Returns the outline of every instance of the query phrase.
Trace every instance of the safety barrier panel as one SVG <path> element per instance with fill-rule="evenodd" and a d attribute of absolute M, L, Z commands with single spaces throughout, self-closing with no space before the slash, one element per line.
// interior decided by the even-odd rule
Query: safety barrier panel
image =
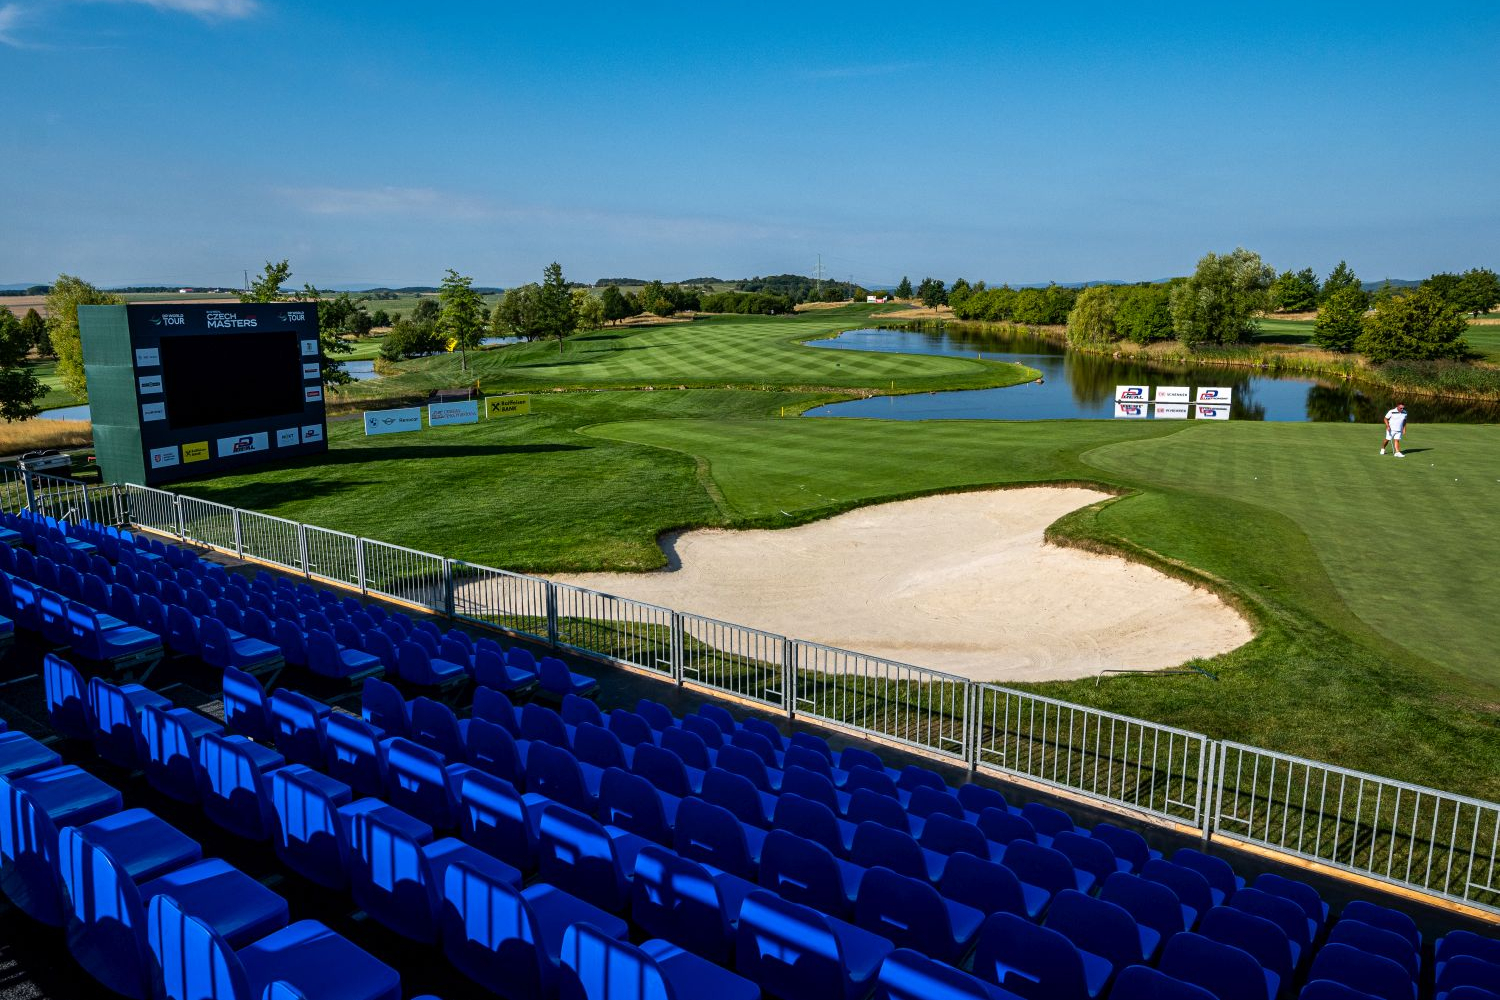
<path fill-rule="evenodd" d="M 1239 842 L 1500 914 L 1500 805 L 1230 742 L 1215 742 L 1197 733 L 561 583 L 469 563 L 136 485 L 101 489 L 0 469 L 0 509 L 113 511 L 121 521 L 281 567 L 581 653 L 876 737 L 1201 831 L 1204 837 Z"/>
<path fill-rule="evenodd" d="M 1215 835 L 1308 859 L 1392 884 L 1500 911 L 1500 805 L 1231 742 L 1218 743 L 1219 772 L 1213 816 Z"/>
<path fill-rule="evenodd" d="M 1208 739 L 1202 735 L 1028 693 L 985 684 L 975 684 L 976 708 L 972 737 L 976 766 L 1011 774 L 1193 826 L 1201 826 L 1210 759 Z"/>

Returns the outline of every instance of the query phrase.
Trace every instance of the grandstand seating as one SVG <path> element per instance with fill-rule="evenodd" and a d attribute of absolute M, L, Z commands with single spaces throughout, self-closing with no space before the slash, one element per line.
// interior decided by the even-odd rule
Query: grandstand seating
<path fill-rule="evenodd" d="M 476 983 L 504 997 L 692 997 L 1069 998 L 1187 1000 L 1493 1000 L 1500 992 L 1500 941 L 1459 930 L 1427 942 L 1407 915 L 1364 900 L 1333 910 L 1310 884 L 1270 873 L 1248 882 L 1225 859 L 1186 847 L 1164 857 L 1136 833 L 1105 822 L 1088 829 L 1067 812 L 973 784 L 954 788 L 927 767 L 892 768 L 877 754 L 734 716 L 712 702 L 681 718 L 654 701 L 606 711 L 586 698 L 598 687 L 562 664 L 260 572 L 253 580 L 131 533 L 0 515 L 26 546 L 0 551 L 0 611 L 56 647 L 42 666 L 48 720 L 70 753 L 89 749 L 116 768 L 141 771 L 155 793 L 195 808 L 229 836 L 267 843 L 287 872 L 346 900 L 395 933 L 431 949 Z M 35 921 L 65 927 L 77 963 L 116 993 L 146 998 L 156 982 L 174 998 L 400 1000 L 396 972 L 319 923 L 292 920 L 285 901 L 143 808 L 126 809 L 119 792 L 34 739 L 0 729 L 0 891 Z M 223 725 L 128 679 L 149 664 L 128 647 L 192 655 L 223 681 Z M 360 716 L 333 710 L 307 688 L 267 687 L 285 663 L 308 685 L 360 685 Z M 438 694 L 478 682 L 467 718 L 433 696 L 408 697 L 382 676 Z M 533 689 L 558 707 L 519 699 Z"/>

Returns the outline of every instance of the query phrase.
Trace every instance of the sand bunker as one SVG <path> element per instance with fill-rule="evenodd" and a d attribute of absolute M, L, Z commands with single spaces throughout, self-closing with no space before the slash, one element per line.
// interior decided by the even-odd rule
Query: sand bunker
<path fill-rule="evenodd" d="M 1088 489 L 1048 487 L 943 495 L 870 507 L 804 526 L 772 531 L 701 530 L 685 533 L 668 543 L 671 569 L 653 573 L 599 573 L 556 576 L 555 580 L 800 638 L 988 681 L 1071 679 L 1096 675 L 1102 668 L 1154 670 L 1229 651 L 1253 637 L 1249 625 L 1216 596 L 1136 563 L 1043 543 L 1044 528 L 1068 512 L 1106 498 Z"/>

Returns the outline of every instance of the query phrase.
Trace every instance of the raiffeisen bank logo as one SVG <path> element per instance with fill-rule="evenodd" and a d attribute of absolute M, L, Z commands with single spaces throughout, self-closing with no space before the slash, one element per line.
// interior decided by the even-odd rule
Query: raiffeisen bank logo
<path fill-rule="evenodd" d="M 254 328 L 258 325 L 256 317 L 240 318 L 236 314 L 215 310 L 209 310 L 206 315 L 208 328 L 232 329 L 237 328 Z"/>

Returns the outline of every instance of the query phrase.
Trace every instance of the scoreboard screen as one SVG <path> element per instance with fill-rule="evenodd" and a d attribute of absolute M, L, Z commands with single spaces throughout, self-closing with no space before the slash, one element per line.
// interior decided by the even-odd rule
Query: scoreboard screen
<path fill-rule="evenodd" d="M 326 452 L 326 425 L 316 302 L 193 305 L 164 303 L 80 307 L 79 318 L 97 461 L 106 480 L 150 485 L 241 469 L 254 464 Z"/>

